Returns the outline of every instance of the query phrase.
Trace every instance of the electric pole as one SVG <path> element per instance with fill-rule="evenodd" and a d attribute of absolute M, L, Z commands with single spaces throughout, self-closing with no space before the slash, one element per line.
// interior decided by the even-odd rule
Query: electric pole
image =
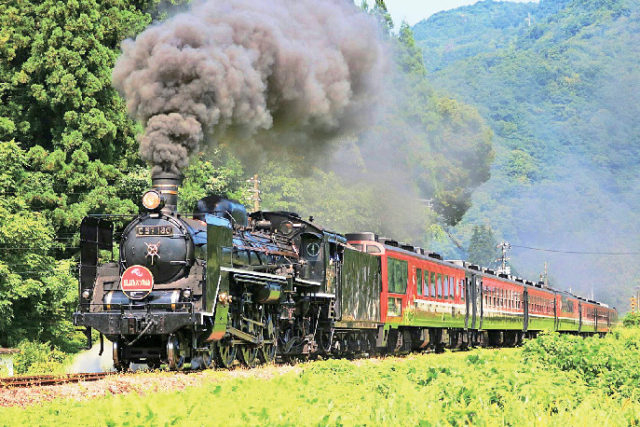
<path fill-rule="evenodd" d="M 251 178 L 246 181 L 253 184 L 253 188 L 249 189 L 249 192 L 253 193 L 251 197 L 253 204 L 253 208 L 254 212 L 260 211 L 260 204 L 261 200 L 260 196 L 261 192 L 259 189 L 259 185 L 261 181 L 258 178 L 258 174 L 256 174 Z"/>
<path fill-rule="evenodd" d="M 501 249 L 502 255 L 497 261 L 501 263 L 501 266 L 499 270 L 499 274 L 511 274 L 510 268 L 507 264 L 507 262 L 510 258 L 507 257 L 507 252 L 511 247 L 510 243 L 504 241 L 499 244 L 496 247 Z"/>
<path fill-rule="evenodd" d="M 541 275 L 540 273 L 540 281 L 544 283 L 544 287 L 547 288 L 548 286 L 548 264 L 546 260 L 544 263 L 544 271 Z"/>

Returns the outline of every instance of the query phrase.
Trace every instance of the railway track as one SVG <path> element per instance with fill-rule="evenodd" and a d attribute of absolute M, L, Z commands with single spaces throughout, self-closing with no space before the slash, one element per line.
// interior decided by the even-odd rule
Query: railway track
<path fill-rule="evenodd" d="M 114 373 L 111 372 L 101 372 L 99 373 L 84 373 L 60 375 L 21 376 L 0 378 L 0 389 L 5 388 L 32 387 L 38 386 L 55 385 L 70 383 L 89 381 L 96 381 Z"/>

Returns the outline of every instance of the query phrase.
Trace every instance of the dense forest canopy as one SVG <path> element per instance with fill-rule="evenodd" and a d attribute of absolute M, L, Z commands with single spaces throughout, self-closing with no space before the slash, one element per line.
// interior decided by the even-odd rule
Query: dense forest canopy
<path fill-rule="evenodd" d="M 78 227 L 86 214 L 105 213 L 120 215 L 114 224 L 118 230 L 139 210 L 139 197 L 150 182 L 150 168 L 138 156 L 138 137 L 145 126 L 128 117 L 124 101 L 112 85 L 112 73 L 123 39 L 135 37 L 152 23 L 164 20 L 189 3 L 177 0 L 167 1 L 73 0 L 68 2 L 16 0 L 4 2 L 0 11 L 0 273 L 0 346 L 14 346 L 24 339 L 48 342 L 68 352 L 79 348 L 82 339 L 70 322 L 77 300 Z M 387 48 L 389 69 L 380 85 L 388 88 L 379 106 L 372 106 L 366 131 L 345 136 L 310 167 L 298 153 L 240 161 L 227 144 L 201 146 L 186 170 L 178 209 L 189 213 L 198 199 L 209 194 L 222 194 L 246 203 L 250 201 L 247 179 L 259 172 L 264 209 L 287 209 L 314 216 L 319 223 L 338 231 L 371 230 L 425 245 L 433 234 L 458 222 L 470 207 L 472 190 L 488 179 L 493 156 L 491 131 L 476 109 L 434 88 L 428 78 L 421 51 L 406 23 L 395 30 L 382 0 L 361 7 L 378 18 Z M 104 258 L 118 255 L 103 253 Z"/>
<path fill-rule="evenodd" d="M 414 26 L 417 44 L 422 47 L 430 71 L 429 78 L 433 85 L 456 94 L 477 108 L 495 133 L 496 160 L 492 167 L 491 179 L 474 194 L 472 206 L 454 232 L 457 240 L 470 241 L 475 224 L 489 225 L 497 237 L 513 243 L 512 262 L 525 275 L 535 279 L 548 260 L 552 283 L 608 302 L 624 309 L 634 287 L 638 285 L 638 268 L 633 256 L 578 255 L 525 250 L 516 246 L 592 252 L 637 252 L 640 248 L 638 240 L 640 203 L 637 192 L 640 145 L 640 128 L 637 120 L 640 102 L 640 71 L 637 66 L 640 59 L 640 4 L 635 1 L 542 1 L 538 3 L 520 4 L 487 1 L 436 15 Z M 450 243 L 444 241 L 440 249 L 452 256 L 464 256 Z"/>

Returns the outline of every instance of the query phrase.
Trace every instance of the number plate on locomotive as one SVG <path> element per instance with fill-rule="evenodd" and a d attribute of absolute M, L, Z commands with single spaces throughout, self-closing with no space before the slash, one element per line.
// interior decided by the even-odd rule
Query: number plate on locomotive
<path fill-rule="evenodd" d="M 173 226 L 136 226 L 136 236 L 169 236 L 173 235 Z"/>

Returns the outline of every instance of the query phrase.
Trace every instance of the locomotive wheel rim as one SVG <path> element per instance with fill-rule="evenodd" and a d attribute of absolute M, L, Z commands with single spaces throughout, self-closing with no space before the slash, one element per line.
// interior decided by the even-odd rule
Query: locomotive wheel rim
<path fill-rule="evenodd" d="M 202 353 L 202 357 L 204 368 L 209 369 L 211 369 L 215 367 L 215 347 L 214 349 L 215 343 L 212 342 L 209 346 L 209 350 Z"/>
<path fill-rule="evenodd" d="M 180 348 L 178 339 L 175 337 L 173 337 L 168 340 L 167 345 L 167 350 L 168 366 L 170 370 L 178 370 L 182 369 L 184 362 L 184 357 L 180 355 Z"/>
<path fill-rule="evenodd" d="M 238 358 L 241 363 L 248 367 L 255 367 L 258 363 L 258 358 L 259 348 L 248 344 L 239 346 Z M 246 332 L 252 335 L 255 333 L 255 329 L 251 323 L 249 323 L 241 329 Z"/>
<path fill-rule="evenodd" d="M 239 345 L 238 352 L 238 360 L 245 366 L 250 368 L 254 367 L 259 363 L 258 358 L 259 348 L 253 345 L 247 344 Z M 252 323 L 248 322 L 240 328 L 249 334 L 254 335 L 256 331 Z"/>
<path fill-rule="evenodd" d="M 115 341 L 112 344 L 112 352 L 114 365 L 114 369 L 119 372 L 124 372 L 128 370 L 130 365 L 129 361 L 122 359 L 122 352 L 119 342 Z"/>
<path fill-rule="evenodd" d="M 117 341 L 112 342 L 112 355 L 114 367 L 116 367 L 117 370 L 119 365 L 120 367 L 120 356 L 119 345 Z"/>
<path fill-rule="evenodd" d="M 233 364 L 236 357 L 237 349 L 231 342 L 231 339 L 226 338 L 218 342 L 213 343 L 213 347 L 215 351 L 215 360 L 219 363 L 221 367 L 226 368 L 230 368 Z"/>
<path fill-rule="evenodd" d="M 277 338 L 274 326 L 270 315 L 269 314 L 263 322 L 268 326 L 264 330 L 263 335 L 263 339 L 272 341 L 272 344 L 265 344 L 260 348 L 259 355 L 261 362 L 269 364 L 273 362 L 276 358 L 277 346 Z"/>
<path fill-rule="evenodd" d="M 147 365 L 150 370 L 157 370 L 160 368 L 161 364 L 160 360 L 156 359 L 152 359 L 154 360 L 149 360 L 147 361 Z"/>
<path fill-rule="evenodd" d="M 255 367 L 258 363 L 258 347 L 253 347 L 246 345 L 242 345 L 240 348 L 238 353 L 239 357 L 239 361 L 247 367 Z"/>

